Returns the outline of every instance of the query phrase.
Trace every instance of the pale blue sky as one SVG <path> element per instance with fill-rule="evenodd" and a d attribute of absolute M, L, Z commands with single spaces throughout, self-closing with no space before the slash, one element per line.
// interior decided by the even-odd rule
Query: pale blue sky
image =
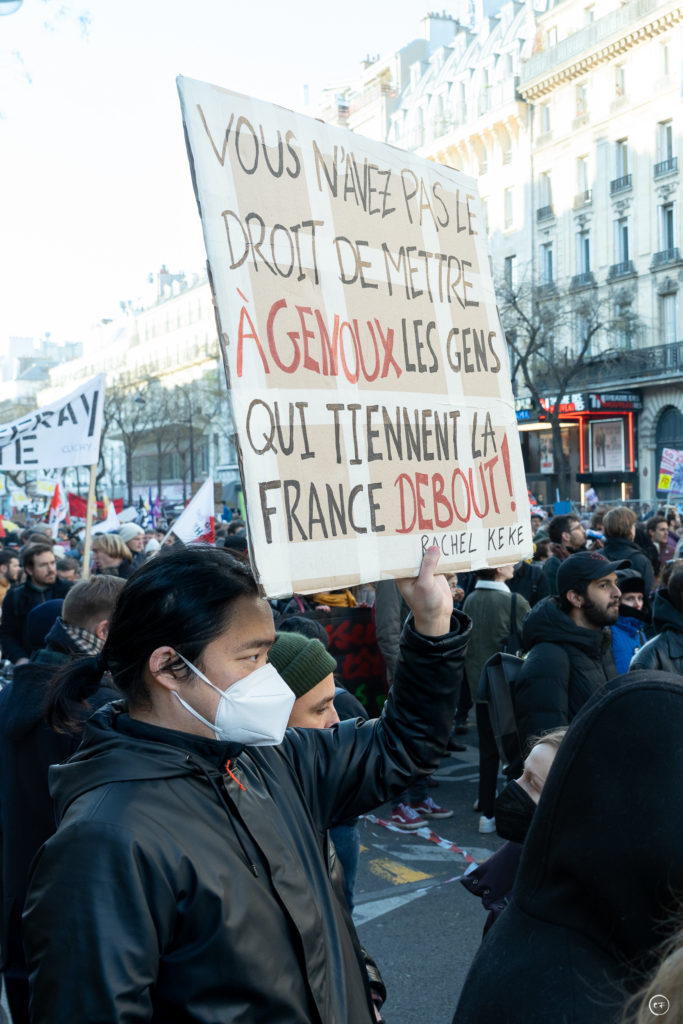
<path fill-rule="evenodd" d="M 141 294 L 147 275 L 166 263 L 170 270 L 200 270 L 205 260 L 199 219 L 191 186 L 175 82 L 177 73 L 198 78 L 287 106 L 301 106 L 305 83 L 314 91 L 355 72 L 366 53 L 389 53 L 422 34 L 421 20 L 428 8 L 413 0 L 345 0 L 341 4 L 296 0 L 288 4 L 264 0 L 62 0 L 75 12 L 88 9 L 92 21 L 85 39 L 74 17 L 46 20 L 60 0 L 24 0 L 22 10 L 0 21 L 0 348 L 9 335 L 33 335 L 50 329 L 55 339 L 78 339 L 85 327 L 118 309 L 118 302 Z"/>

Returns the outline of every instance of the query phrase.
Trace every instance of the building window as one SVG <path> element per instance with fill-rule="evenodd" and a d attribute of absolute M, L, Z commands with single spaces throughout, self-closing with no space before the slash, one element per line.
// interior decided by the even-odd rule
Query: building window
<path fill-rule="evenodd" d="M 595 10 L 593 4 L 584 8 L 584 23 L 587 25 L 592 23 L 595 19 Z"/>
<path fill-rule="evenodd" d="M 577 232 L 577 274 L 587 274 L 591 271 L 590 256 L 590 233 L 586 230 Z"/>
<path fill-rule="evenodd" d="M 673 129 L 672 120 L 659 122 L 657 126 L 657 158 L 658 162 L 670 161 L 674 157 L 673 136 Z"/>
<path fill-rule="evenodd" d="M 539 177 L 540 199 L 540 205 L 543 207 L 548 207 L 552 206 L 552 191 L 551 172 L 541 172 Z"/>
<path fill-rule="evenodd" d="M 615 66 L 615 93 L 618 98 L 624 97 L 626 93 L 625 82 L 625 65 L 621 64 Z"/>
<path fill-rule="evenodd" d="M 547 30 L 546 37 L 546 45 L 549 47 L 555 46 L 558 40 L 557 27 L 553 26 Z"/>
<path fill-rule="evenodd" d="M 671 293 L 660 296 L 660 330 L 662 341 L 666 344 L 673 343 L 678 340 L 678 293 Z"/>
<path fill-rule="evenodd" d="M 510 228 L 513 223 L 513 188 L 509 187 L 504 190 L 504 224 L 505 228 Z"/>
<path fill-rule="evenodd" d="M 541 134 L 545 134 L 549 133 L 551 129 L 550 110 L 550 104 L 545 103 L 540 106 L 540 120 Z"/>
<path fill-rule="evenodd" d="M 586 114 L 588 109 L 587 100 L 587 88 L 585 83 L 581 83 L 576 86 L 576 115 L 579 116 Z"/>
<path fill-rule="evenodd" d="M 517 270 L 517 260 L 516 255 L 511 255 L 504 258 L 504 277 L 507 287 L 513 290 L 517 288 L 518 281 Z"/>
<path fill-rule="evenodd" d="M 629 301 L 623 300 L 617 302 L 615 306 L 615 316 L 614 325 L 615 341 L 616 347 L 623 349 L 631 347 L 632 335 L 632 323 L 633 317 L 631 305 Z"/>
<path fill-rule="evenodd" d="M 664 203 L 659 206 L 659 222 L 660 250 L 673 250 L 675 246 L 675 227 L 674 204 L 673 202 Z"/>
<path fill-rule="evenodd" d="M 615 223 L 616 232 L 615 247 L 617 259 L 617 263 L 624 264 L 628 262 L 630 258 L 629 235 L 629 229 L 628 218 L 619 218 Z"/>
<path fill-rule="evenodd" d="M 577 159 L 577 190 L 580 195 L 587 193 L 589 189 L 589 181 L 588 156 L 582 156 Z"/>
<path fill-rule="evenodd" d="M 504 127 L 503 129 L 502 142 L 502 156 L 504 166 L 512 162 L 512 139 L 508 129 Z"/>
<path fill-rule="evenodd" d="M 585 354 L 590 355 L 593 342 L 595 338 L 595 333 L 591 334 L 591 326 L 590 315 L 583 313 L 576 314 L 576 328 L 577 350 Z"/>
<path fill-rule="evenodd" d="M 670 72 L 670 65 L 669 46 L 666 42 L 661 45 L 661 61 L 662 73 L 664 76 L 668 76 Z"/>
<path fill-rule="evenodd" d="M 463 123 L 467 118 L 466 84 L 462 81 L 459 85 L 459 101 L 458 105 L 460 122 Z"/>
<path fill-rule="evenodd" d="M 548 285 L 552 284 L 554 279 L 553 274 L 553 242 L 541 243 L 540 253 L 541 285 Z"/>
<path fill-rule="evenodd" d="M 616 177 L 618 179 L 626 177 L 629 173 L 629 164 L 628 139 L 617 140 L 615 147 Z"/>

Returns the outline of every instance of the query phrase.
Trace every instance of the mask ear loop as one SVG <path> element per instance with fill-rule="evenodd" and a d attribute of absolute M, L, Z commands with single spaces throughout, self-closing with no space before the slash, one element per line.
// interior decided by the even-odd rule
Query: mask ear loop
<path fill-rule="evenodd" d="M 175 651 L 178 656 L 192 672 L 215 690 L 218 694 L 223 695 L 224 691 L 221 690 L 214 684 L 193 664 L 180 653 L 181 652 Z"/>
<path fill-rule="evenodd" d="M 172 691 L 183 707 L 194 717 L 205 725 L 216 734 L 216 730 L 215 723 L 211 722 L 203 716 L 186 702 L 177 690 Z M 221 695 L 223 692 L 210 681 L 205 675 L 183 656 L 180 652 L 176 651 L 178 656 L 192 672 L 200 678 Z"/>

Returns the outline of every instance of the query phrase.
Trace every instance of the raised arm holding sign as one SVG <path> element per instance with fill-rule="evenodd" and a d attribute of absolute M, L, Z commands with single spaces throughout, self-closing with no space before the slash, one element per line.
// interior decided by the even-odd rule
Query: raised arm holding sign
<path fill-rule="evenodd" d="M 510 563 L 532 552 L 528 505 L 504 339 L 496 310 L 482 213 L 475 182 L 459 172 L 265 103 L 181 77 L 178 82 L 189 153 L 201 216 L 235 425 L 250 528 L 251 555 L 258 581 L 269 596 L 351 585 L 383 578 L 415 575 L 425 549 L 438 545 L 444 570 Z"/>

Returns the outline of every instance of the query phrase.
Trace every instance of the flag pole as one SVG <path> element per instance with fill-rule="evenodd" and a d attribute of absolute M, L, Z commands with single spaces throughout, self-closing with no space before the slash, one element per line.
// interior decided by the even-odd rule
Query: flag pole
<path fill-rule="evenodd" d="M 90 562 L 91 542 L 92 520 L 95 509 L 95 490 L 97 463 L 90 466 L 90 473 L 89 486 L 86 510 L 86 520 L 85 535 L 82 570 L 81 574 L 83 579 L 88 579 L 90 574 Z"/>

